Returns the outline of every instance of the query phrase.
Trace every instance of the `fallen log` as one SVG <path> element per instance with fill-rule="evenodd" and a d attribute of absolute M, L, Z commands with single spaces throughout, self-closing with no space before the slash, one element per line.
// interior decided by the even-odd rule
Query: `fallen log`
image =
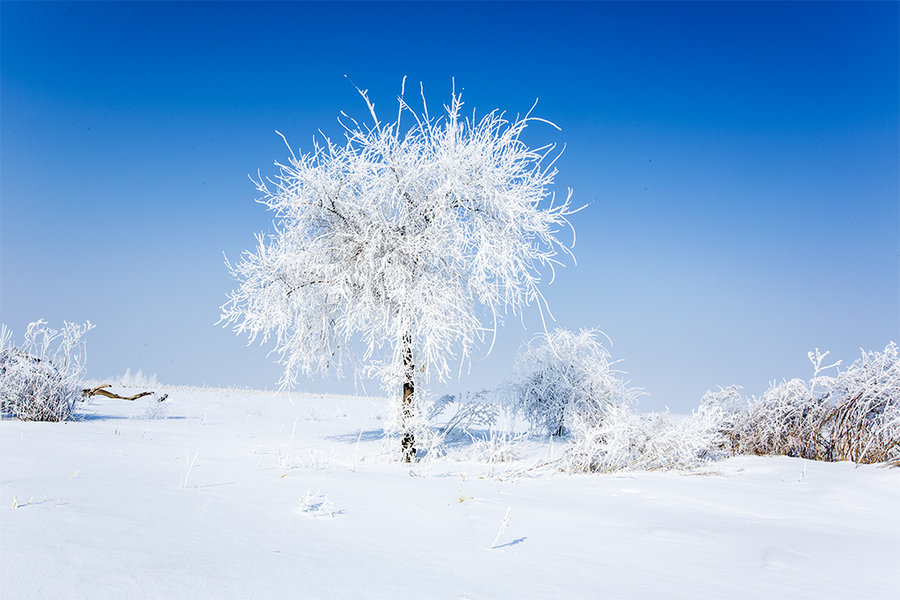
<path fill-rule="evenodd" d="M 153 394 L 153 392 L 148 391 L 126 397 L 114 393 L 106 389 L 112 386 L 112 384 L 106 384 L 90 389 L 82 389 L 82 397 L 89 397 L 99 395 L 114 399 L 119 399 L 128 401 L 132 401 Z M 157 402 L 161 402 L 165 401 L 168 395 L 164 394 Z"/>

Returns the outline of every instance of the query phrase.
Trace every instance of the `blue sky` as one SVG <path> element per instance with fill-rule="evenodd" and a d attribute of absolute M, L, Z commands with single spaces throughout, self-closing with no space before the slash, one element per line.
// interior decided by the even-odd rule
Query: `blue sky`
<path fill-rule="evenodd" d="M 140 368 L 169 383 L 274 387 L 280 372 L 263 350 L 214 325 L 232 285 L 222 257 L 236 258 L 271 221 L 246 174 L 268 173 L 287 154 L 276 128 L 296 147 L 308 148 L 317 129 L 336 134 L 339 110 L 364 117 L 365 107 L 343 75 L 348 74 L 389 115 L 404 75 L 423 83 L 431 104 L 447 101 L 453 76 L 469 107 L 524 112 L 540 97 L 537 114 L 563 128 L 533 127 L 530 142 L 567 144 L 559 166 L 559 189 L 574 188 L 574 202 L 591 205 L 575 216 L 577 266 L 568 267 L 545 292 L 560 327 L 598 327 L 608 334 L 633 383 L 647 389 L 641 406 L 688 411 L 707 388 L 736 383 L 757 394 L 773 379 L 809 375 L 806 352 L 816 346 L 849 363 L 862 347 L 875 350 L 900 337 L 900 74 L 899 3 L 80 3 L 1 3 L 0 11 L 0 319 L 20 334 L 33 319 L 92 321 L 98 326 L 88 339 L 89 376 L 102 377 Z M 446 389 L 468 389 L 497 384 L 510 369 L 517 347 L 541 328 L 535 313 L 502 329 L 491 357 L 476 357 L 470 375 Z M 303 382 L 301 389 L 353 391 L 349 382 Z"/>

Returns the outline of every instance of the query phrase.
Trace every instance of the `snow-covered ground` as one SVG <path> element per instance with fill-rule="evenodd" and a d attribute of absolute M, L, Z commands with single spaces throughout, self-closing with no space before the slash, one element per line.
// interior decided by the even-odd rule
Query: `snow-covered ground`
<path fill-rule="evenodd" d="M 238 390 L 171 388 L 163 415 L 147 401 L 94 400 L 80 422 L 52 423 L 0 422 L 0 597 L 5 599 L 60 598 L 122 599 L 141 598 L 403 598 L 492 599 L 555 598 L 900 598 L 900 469 L 809 462 L 787 458 L 735 457 L 694 474 L 651 472 L 572 476 L 545 469 L 526 470 L 552 450 L 541 443 L 528 445 L 516 462 L 488 465 L 470 458 L 478 448 L 460 447 L 438 461 L 410 466 L 389 462 L 380 428 L 388 410 L 385 401 L 362 398 L 309 396 Z"/>

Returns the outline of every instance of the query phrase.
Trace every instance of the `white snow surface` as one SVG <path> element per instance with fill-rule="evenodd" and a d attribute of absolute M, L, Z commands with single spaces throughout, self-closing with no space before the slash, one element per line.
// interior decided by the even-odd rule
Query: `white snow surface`
<path fill-rule="evenodd" d="M 5 599 L 258 598 L 445 598 L 449 599 L 598 598 L 900 598 L 900 469 L 766 457 L 736 457 L 691 473 L 645 472 L 571 476 L 546 468 L 527 470 L 553 450 L 540 441 L 528 445 L 516 461 L 492 465 L 473 459 L 464 444 L 442 458 L 410 466 L 390 461 L 381 430 L 388 403 L 377 399 L 233 390 L 170 388 L 165 411 L 143 401 L 95 400 L 82 411 L 83 421 L 60 423 L 0 421 L 0 597 Z"/>

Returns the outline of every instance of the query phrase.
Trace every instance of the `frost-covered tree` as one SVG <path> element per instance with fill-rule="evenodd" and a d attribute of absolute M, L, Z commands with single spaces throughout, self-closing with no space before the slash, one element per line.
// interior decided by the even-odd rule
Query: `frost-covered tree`
<path fill-rule="evenodd" d="M 528 125 L 540 119 L 527 115 L 510 119 L 497 110 L 480 117 L 462 115 L 462 97 L 454 91 L 439 117 L 430 116 L 423 93 L 421 110 L 412 109 L 401 93 L 395 122 L 381 121 L 365 91 L 360 90 L 372 120 L 365 126 L 344 114 L 345 138 L 338 143 L 323 136 L 307 154 L 292 154 L 274 177 L 255 180 L 263 202 L 275 215 L 275 233 L 257 236 L 257 246 L 230 269 L 240 284 L 222 308 L 222 320 L 236 331 L 262 343 L 272 342 L 285 370 L 280 385 L 290 387 L 300 372 L 307 375 L 350 366 L 359 374 L 378 376 L 390 393 L 396 393 L 403 454 L 407 461 L 416 456 L 412 426 L 416 411 L 416 390 L 431 377 L 446 380 L 454 364 L 464 365 L 476 345 L 493 335 L 505 315 L 518 315 L 526 305 L 547 306 L 539 288 L 544 270 L 560 264 L 560 253 L 571 253 L 558 234 L 569 225 L 571 189 L 564 201 L 556 201 L 550 189 L 557 172 L 549 158 L 553 145 L 532 149 L 520 138 Z"/>

